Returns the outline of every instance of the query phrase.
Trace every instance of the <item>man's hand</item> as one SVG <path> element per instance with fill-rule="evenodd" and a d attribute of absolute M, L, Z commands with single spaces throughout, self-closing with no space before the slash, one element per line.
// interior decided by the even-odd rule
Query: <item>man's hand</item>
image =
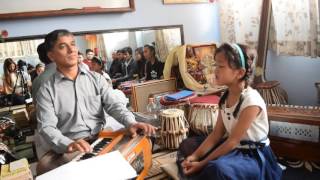
<path fill-rule="evenodd" d="M 83 153 L 87 153 L 92 151 L 92 149 L 89 143 L 82 139 L 79 139 L 68 145 L 67 150 L 68 153 L 75 152 L 75 151 L 79 151 Z"/>
<path fill-rule="evenodd" d="M 155 134 L 157 129 L 157 128 L 151 125 L 146 123 L 138 122 L 139 123 L 132 124 L 129 128 L 129 132 L 131 133 L 132 137 L 135 137 L 137 133 L 137 130 L 141 129 L 145 135 L 146 135 L 150 136 Z"/>

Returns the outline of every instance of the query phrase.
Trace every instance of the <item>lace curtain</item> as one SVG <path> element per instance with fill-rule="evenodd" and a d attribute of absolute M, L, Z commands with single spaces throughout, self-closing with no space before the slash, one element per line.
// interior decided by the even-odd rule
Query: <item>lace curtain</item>
<path fill-rule="evenodd" d="M 279 55 L 302 56 L 308 56 L 315 57 L 320 56 L 320 37 L 319 14 L 319 0 L 272 0 L 272 12 L 270 28 L 269 44 L 270 48 L 274 51 Z"/>
<path fill-rule="evenodd" d="M 176 37 L 181 37 L 180 33 L 180 29 L 165 29 L 161 30 L 156 30 L 156 38 L 155 42 L 156 46 L 157 54 L 160 60 L 160 61 L 164 62 L 166 59 L 170 51 L 175 47 L 181 45 L 181 39 Z"/>
<path fill-rule="evenodd" d="M 0 43 L 0 62 L 3 63 L 6 58 L 17 58 L 27 56 L 37 56 L 37 48 L 39 44 L 43 42 L 43 40 L 25 40 L 27 41 L 12 42 Z"/>
<path fill-rule="evenodd" d="M 219 1 L 220 9 L 219 11 L 220 15 L 220 22 L 221 42 L 241 43 L 248 45 L 252 47 L 257 47 L 258 38 L 259 32 L 260 20 L 262 4 L 262 0 L 223 0 Z"/>

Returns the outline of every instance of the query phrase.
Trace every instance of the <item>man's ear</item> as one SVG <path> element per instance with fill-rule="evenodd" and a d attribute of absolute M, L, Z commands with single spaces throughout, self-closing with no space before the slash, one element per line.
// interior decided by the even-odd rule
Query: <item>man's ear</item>
<path fill-rule="evenodd" d="M 47 55 L 49 59 L 53 62 L 55 62 L 53 56 L 52 52 L 50 51 L 46 53 L 48 54 Z"/>

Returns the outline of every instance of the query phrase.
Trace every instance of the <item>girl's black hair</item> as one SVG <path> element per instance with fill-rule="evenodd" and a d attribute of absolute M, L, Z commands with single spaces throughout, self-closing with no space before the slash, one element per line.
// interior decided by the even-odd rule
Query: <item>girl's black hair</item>
<path fill-rule="evenodd" d="M 144 44 L 144 48 L 148 48 L 151 52 L 151 54 L 155 57 L 156 56 L 155 47 L 154 46 L 150 44 L 146 44 L 145 46 Z"/>
<path fill-rule="evenodd" d="M 225 43 L 220 46 L 220 47 L 216 49 L 214 57 L 219 53 L 223 53 L 227 60 L 230 67 L 234 69 L 241 69 L 241 59 L 240 54 L 236 48 L 232 47 L 233 46 L 227 43 Z M 246 71 L 245 75 L 239 80 L 244 81 L 242 80 L 246 81 L 246 87 L 248 86 L 249 74 L 249 69 L 250 67 L 248 63 L 248 57 L 246 53 L 246 51 L 248 47 L 244 45 L 238 44 L 238 45 L 241 49 L 244 57 L 244 61 L 245 67 L 244 67 Z M 233 113 L 234 119 L 237 116 L 244 98 L 243 99 L 243 95 L 241 93 L 239 100 L 239 101 Z M 222 96 L 220 99 L 219 104 L 219 108 L 221 109 L 223 104 L 225 104 L 225 102 L 229 94 L 229 92 L 227 89 L 226 91 Z"/>

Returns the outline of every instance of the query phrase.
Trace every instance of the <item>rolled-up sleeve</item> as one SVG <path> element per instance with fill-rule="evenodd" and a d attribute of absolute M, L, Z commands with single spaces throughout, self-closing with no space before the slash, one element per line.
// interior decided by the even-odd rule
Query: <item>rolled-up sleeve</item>
<path fill-rule="evenodd" d="M 98 81 L 99 88 L 100 88 L 103 105 L 106 112 L 126 127 L 128 127 L 132 124 L 136 123 L 135 118 L 132 112 L 129 111 L 124 103 L 123 98 L 120 98 L 117 94 L 119 93 L 110 86 L 106 85 L 107 83 L 105 79 L 101 77 Z"/>
<path fill-rule="evenodd" d="M 73 142 L 73 140 L 63 135 L 59 129 L 57 127 L 58 119 L 56 115 L 54 110 L 53 99 L 51 95 L 49 90 L 43 86 L 39 89 L 39 90 L 36 96 L 37 103 L 36 106 L 37 113 L 38 129 L 40 136 L 42 136 L 44 140 L 46 140 L 51 146 L 50 148 L 54 150 L 54 151 L 58 153 L 62 153 L 66 152 L 67 148 L 68 145 Z"/>

